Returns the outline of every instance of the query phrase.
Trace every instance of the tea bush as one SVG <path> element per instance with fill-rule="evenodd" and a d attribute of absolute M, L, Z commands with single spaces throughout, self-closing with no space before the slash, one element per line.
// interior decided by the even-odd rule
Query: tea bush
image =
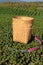
<path fill-rule="evenodd" d="M 33 41 L 28 44 L 25 44 L 27 45 L 17 42 L 13 42 L 12 35 L 12 20 L 13 16 L 21 15 L 26 16 L 30 16 L 34 17 L 34 21 L 32 30 L 32 34 L 38 36 L 42 41 L 43 27 L 43 11 L 39 10 L 32 10 L 24 8 L 20 8 L 12 7 L 14 8 L 10 7 L 0 7 L 0 65 L 43 65 L 43 46 L 41 45 L 40 49 L 31 53 L 23 53 L 19 50 L 23 49 L 21 50 L 26 49 L 27 49 L 31 47 L 37 46 L 39 44 L 37 42 L 33 40 Z"/>

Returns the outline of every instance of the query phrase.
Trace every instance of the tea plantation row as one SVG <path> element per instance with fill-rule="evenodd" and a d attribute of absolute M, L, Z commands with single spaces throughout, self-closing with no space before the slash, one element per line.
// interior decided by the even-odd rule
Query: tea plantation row
<path fill-rule="evenodd" d="M 38 15 L 43 16 L 43 11 L 41 10 L 34 10 L 28 9 L 24 8 L 26 9 L 20 8 L 12 7 L 14 8 L 10 7 L 0 7 L 0 14 L 10 14 L 21 15 L 22 14 L 23 15 L 27 15 L 27 16 L 31 15 L 34 16 L 32 15 L 36 16 L 34 15 L 40 16 Z"/>

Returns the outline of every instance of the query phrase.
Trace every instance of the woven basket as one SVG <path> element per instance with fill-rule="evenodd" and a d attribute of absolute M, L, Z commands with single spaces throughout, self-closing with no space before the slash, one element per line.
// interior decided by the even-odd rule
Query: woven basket
<path fill-rule="evenodd" d="M 12 23 L 13 35 L 13 41 L 20 42 L 24 42 L 22 43 L 28 44 L 26 43 L 30 40 L 32 31 L 32 27 L 33 21 L 34 19 L 31 17 L 21 16 L 16 16 L 12 18 Z"/>

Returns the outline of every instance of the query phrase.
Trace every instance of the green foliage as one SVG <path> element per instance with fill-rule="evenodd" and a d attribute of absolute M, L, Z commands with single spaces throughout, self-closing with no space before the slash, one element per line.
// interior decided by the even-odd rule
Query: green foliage
<path fill-rule="evenodd" d="M 31 53 L 24 53 L 20 52 L 21 48 L 22 50 L 25 49 L 32 47 L 37 46 L 38 43 L 35 41 L 33 41 L 28 44 L 25 44 L 27 45 L 17 42 L 13 42 L 12 37 L 12 17 L 15 16 L 20 15 L 29 16 L 33 16 L 34 17 L 34 21 L 32 30 L 32 34 L 36 35 L 37 36 L 42 40 L 43 28 L 43 11 L 41 10 L 34 10 L 34 7 L 33 9 L 33 10 L 32 10 L 25 8 L 20 8 L 12 7 L 14 8 L 10 7 L 0 7 L 0 65 L 43 65 L 43 46 L 41 45 L 40 49 Z"/>

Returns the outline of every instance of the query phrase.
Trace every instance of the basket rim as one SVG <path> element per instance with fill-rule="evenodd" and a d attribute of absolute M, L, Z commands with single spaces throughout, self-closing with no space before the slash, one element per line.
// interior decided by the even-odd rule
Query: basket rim
<path fill-rule="evenodd" d="M 23 16 L 14 16 L 13 19 L 25 20 L 34 20 L 34 18 L 33 17 Z"/>

